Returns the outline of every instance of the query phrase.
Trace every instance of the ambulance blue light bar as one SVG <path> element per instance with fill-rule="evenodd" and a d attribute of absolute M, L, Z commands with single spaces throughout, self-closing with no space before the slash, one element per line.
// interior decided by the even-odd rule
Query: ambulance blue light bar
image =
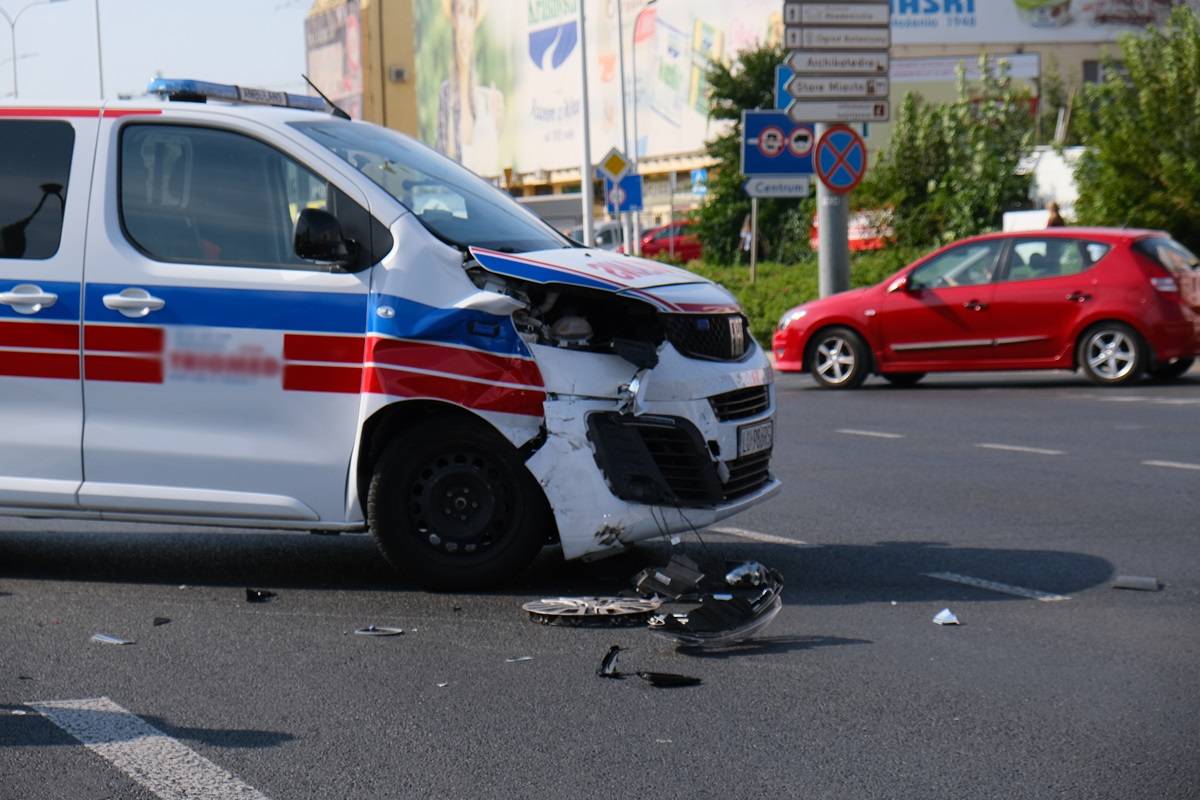
<path fill-rule="evenodd" d="M 186 79 L 174 79 L 156 78 L 148 87 L 148 93 L 157 94 L 172 100 L 193 101 L 219 100 L 229 102 L 275 106 L 323 112 L 329 111 L 329 107 L 322 98 L 256 88 Z"/>

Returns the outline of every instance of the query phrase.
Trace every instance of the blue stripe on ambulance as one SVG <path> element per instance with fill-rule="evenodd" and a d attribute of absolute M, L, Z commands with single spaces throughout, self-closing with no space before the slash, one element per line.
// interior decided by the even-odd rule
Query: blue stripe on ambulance
<path fill-rule="evenodd" d="M 64 282 L 48 281 L 33 278 L 25 280 L 14 280 L 0 281 L 0 292 L 8 292 L 18 285 L 27 284 L 38 286 L 42 291 L 58 295 L 55 305 L 43 308 L 34 315 L 20 313 L 8 305 L 0 304 L 0 319 L 12 319 L 38 321 L 68 321 L 78 323 L 80 316 L 80 286 L 78 282 Z"/>

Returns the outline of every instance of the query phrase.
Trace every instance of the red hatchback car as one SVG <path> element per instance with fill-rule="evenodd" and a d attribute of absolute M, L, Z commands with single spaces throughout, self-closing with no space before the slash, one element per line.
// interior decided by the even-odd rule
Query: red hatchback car
<path fill-rule="evenodd" d="M 1200 259 L 1163 232 L 1112 229 L 1058 228 L 1035 233 L 992 234 L 959 241 L 924 257 L 877 286 L 846 292 L 793 308 L 781 319 L 772 344 L 778 370 L 789 372 L 808 371 L 823 388 L 855 388 L 873 371 L 896 385 L 912 385 L 929 372 L 977 370 L 1080 369 L 1094 382 L 1106 385 L 1128 384 L 1145 374 L 1165 380 L 1183 375 L 1200 352 Z"/>
<path fill-rule="evenodd" d="M 672 224 L 652 228 L 644 232 L 641 244 L 641 252 L 644 257 L 674 254 L 674 258 L 684 263 L 702 258 L 702 247 L 695 224 L 689 219 Z"/>

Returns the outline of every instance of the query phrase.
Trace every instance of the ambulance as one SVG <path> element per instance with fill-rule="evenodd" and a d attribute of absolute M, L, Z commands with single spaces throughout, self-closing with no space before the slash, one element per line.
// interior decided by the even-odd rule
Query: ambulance
<path fill-rule="evenodd" d="M 478 587 L 515 576 L 545 545 L 559 545 L 565 559 L 602 557 L 645 539 L 702 528 L 767 499 L 781 487 L 770 471 L 775 407 L 772 370 L 735 299 L 714 283 L 671 266 L 580 246 L 524 210 L 505 193 L 446 158 L 395 131 L 356 121 L 318 98 L 189 80 L 157 79 L 146 99 L 87 106 L 0 105 L 0 515 L 235 526 L 327 532 L 370 531 L 390 564 L 417 582 L 437 588 Z"/>

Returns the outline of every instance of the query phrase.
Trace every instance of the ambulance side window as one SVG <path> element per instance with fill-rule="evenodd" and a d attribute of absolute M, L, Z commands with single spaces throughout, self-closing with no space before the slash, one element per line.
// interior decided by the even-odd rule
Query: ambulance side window
<path fill-rule="evenodd" d="M 69 123 L 55 120 L 2 120 L 0 124 L 0 258 L 40 260 L 52 258 L 57 252 L 60 244 L 68 183 L 75 137 L 73 128 Z"/>
<path fill-rule="evenodd" d="M 216 129 L 174 125 L 141 124 L 126 126 L 121 136 L 121 217 L 128 238 L 148 256 L 158 261 L 311 270 L 330 269 L 294 255 L 293 226 L 304 208 L 324 209 L 338 217 L 346 237 L 360 242 L 364 258 L 370 258 L 371 225 L 368 213 L 333 185 L 271 146 L 244 135 Z"/>

